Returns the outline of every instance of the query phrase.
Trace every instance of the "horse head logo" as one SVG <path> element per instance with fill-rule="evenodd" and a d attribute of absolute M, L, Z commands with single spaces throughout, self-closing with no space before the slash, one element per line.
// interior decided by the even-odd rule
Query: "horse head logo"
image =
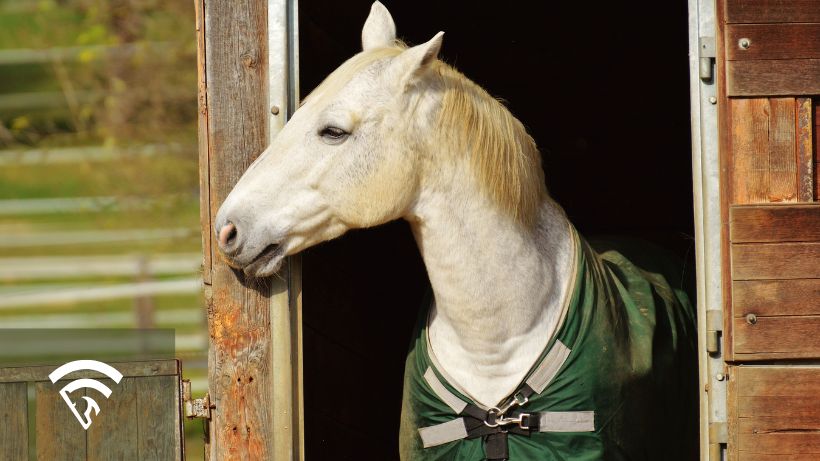
<path fill-rule="evenodd" d="M 100 410 L 99 406 L 93 398 L 86 396 L 81 397 L 87 402 L 87 407 L 81 416 L 75 404 L 70 398 L 68 394 L 82 388 L 91 388 L 96 390 L 102 394 L 107 400 L 113 391 L 104 384 L 96 380 L 87 378 L 81 378 L 70 382 L 60 390 L 60 394 L 74 415 L 86 431 L 92 423 L 91 416 L 92 409 L 95 415 L 99 414 Z M 48 377 L 54 384 L 69 373 L 80 370 L 89 370 L 96 371 L 106 376 L 111 379 L 116 383 L 120 382 L 123 376 L 118 370 L 102 362 L 91 360 L 77 360 L 65 364 L 54 370 Z"/>

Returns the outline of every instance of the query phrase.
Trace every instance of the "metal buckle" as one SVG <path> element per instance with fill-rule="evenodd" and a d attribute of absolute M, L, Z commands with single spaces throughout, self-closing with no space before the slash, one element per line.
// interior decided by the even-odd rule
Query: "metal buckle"
<path fill-rule="evenodd" d="M 509 402 L 499 411 L 501 415 L 505 414 L 514 407 L 518 406 L 522 406 L 528 402 L 528 398 L 519 391 L 515 394 Z"/>
<path fill-rule="evenodd" d="M 512 424 L 517 424 L 522 430 L 530 430 L 530 419 L 532 415 L 528 413 L 521 413 L 514 417 L 509 417 L 503 416 L 503 414 L 497 407 L 493 407 L 488 410 L 488 415 L 484 422 L 486 426 L 493 428 L 500 426 L 504 426 Z M 492 415 L 492 423 L 490 421 Z"/>
<path fill-rule="evenodd" d="M 504 414 L 496 407 L 492 407 L 488 409 L 487 416 L 484 421 L 484 424 L 489 427 L 492 428 L 499 426 L 499 421 L 504 418 L 499 418 Z M 493 422 L 490 422 L 491 416 Z"/>

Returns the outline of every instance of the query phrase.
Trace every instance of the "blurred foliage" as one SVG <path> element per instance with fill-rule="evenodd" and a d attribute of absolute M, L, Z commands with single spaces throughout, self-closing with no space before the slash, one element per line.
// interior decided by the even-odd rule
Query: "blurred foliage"
<path fill-rule="evenodd" d="M 0 147 L 15 145 L 75 145 L 79 143 L 114 146 L 138 142 L 163 142 L 190 138 L 195 131 L 196 109 L 196 48 L 193 9 L 188 0 L 41 0 L 37 2 L 21 2 L 17 0 L 0 0 L 0 50 L 19 49 L 51 50 L 51 57 L 45 61 L 4 65 L 0 74 L 0 96 L 11 94 L 55 92 L 61 97 L 56 104 L 34 104 L 30 107 L 5 107 L 0 103 Z"/>
<path fill-rule="evenodd" d="M 108 164 L 88 161 L 72 166 L 63 189 L 69 195 L 158 195 L 183 192 L 195 195 L 197 190 L 196 137 L 196 44 L 193 5 L 187 0 L 0 0 L 0 149 L 53 148 L 77 146 L 103 146 L 112 150 L 141 145 L 176 146 L 149 157 L 129 156 Z M 19 197 L 44 196 L 31 187 L 40 178 L 19 176 L 14 168 L 4 168 L 0 175 L 4 196 L 14 196 L 16 187 L 21 186 Z M 78 176 L 92 180 L 77 186 Z"/>

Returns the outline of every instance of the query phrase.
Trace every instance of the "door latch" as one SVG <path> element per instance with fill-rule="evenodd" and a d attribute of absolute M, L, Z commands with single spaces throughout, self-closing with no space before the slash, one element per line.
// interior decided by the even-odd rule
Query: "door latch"
<path fill-rule="evenodd" d="M 714 37 L 705 37 L 699 37 L 699 73 L 700 79 L 706 82 L 713 79 L 713 66 L 716 56 L 716 46 Z"/>

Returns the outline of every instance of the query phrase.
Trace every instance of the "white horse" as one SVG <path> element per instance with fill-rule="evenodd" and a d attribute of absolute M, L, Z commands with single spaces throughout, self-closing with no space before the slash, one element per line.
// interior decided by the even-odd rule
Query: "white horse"
<path fill-rule="evenodd" d="M 441 31 L 426 43 L 408 48 L 397 41 L 394 22 L 386 8 L 376 1 L 362 31 L 363 51 L 345 62 L 311 93 L 272 143 L 246 171 L 217 213 L 215 230 L 220 250 L 229 264 L 256 278 L 275 274 L 285 257 L 343 234 L 349 229 L 375 226 L 401 217 L 409 222 L 422 255 L 432 285 L 434 301 L 423 328 L 434 375 L 423 380 L 428 397 L 445 401 L 453 397 L 484 415 L 465 416 L 458 402 L 450 415 L 437 414 L 436 422 L 458 426 L 458 417 L 484 420 L 484 433 L 466 423 L 454 431 L 431 430 L 406 408 L 402 436 L 419 440 L 402 441 L 402 457 L 417 458 L 441 448 L 508 434 L 505 428 L 537 426 L 520 420 L 525 404 L 511 399 L 549 351 L 555 351 L 556 334 L 566 320 L 570 299 L 576 289 L 582 243 L 559 205 L 546 193 L 538 149 L 520 122 L 498 101 L 437 57 L 444 37 Z M 584 427 L 555 432 L 599 432 L 597 416 Z M 589 408 L 577 408 L 563 416 L 585 419 Z M 478 459 L 489 458 L 494 447 L 485 446 Z M 405 389 L 405 407 L 411 404 L 414 391 Z"/>

